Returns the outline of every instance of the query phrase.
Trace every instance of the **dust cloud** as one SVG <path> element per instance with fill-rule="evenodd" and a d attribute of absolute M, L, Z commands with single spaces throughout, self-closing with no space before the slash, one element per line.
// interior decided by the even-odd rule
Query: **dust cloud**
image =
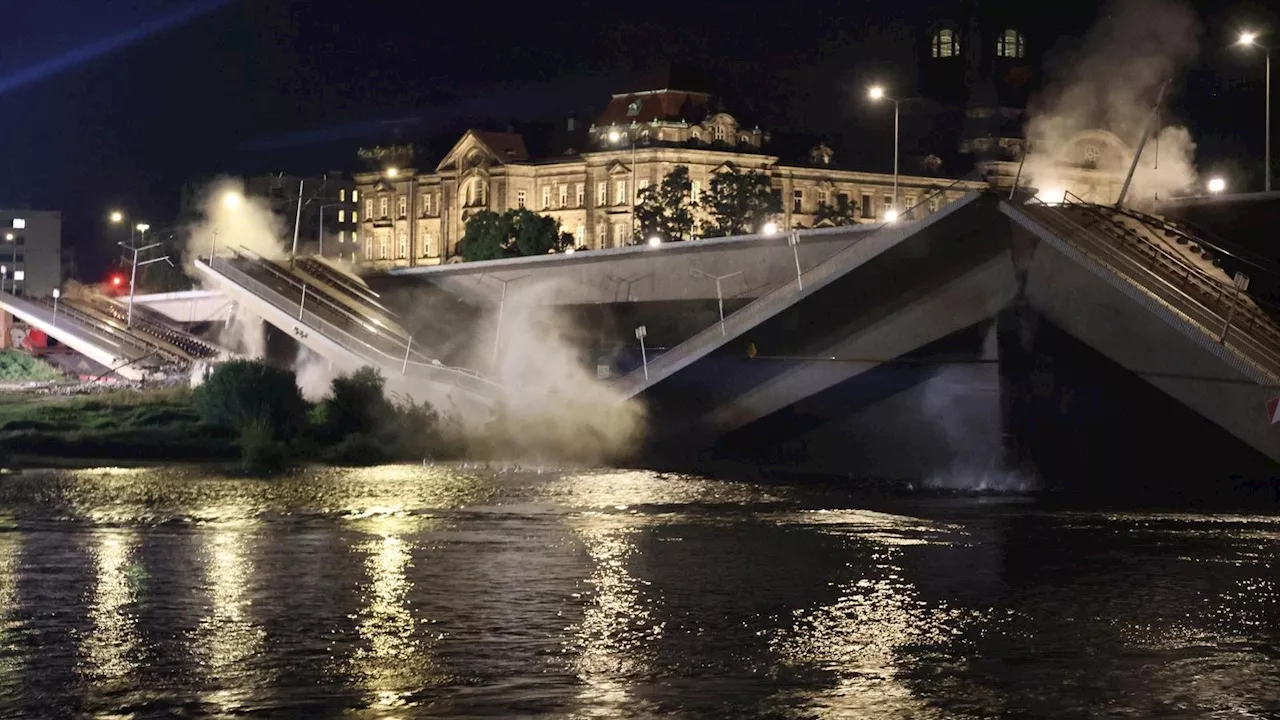
<path fill-rule="evenodd" d="M 1070 157 L 1072 139 L 1083 131 L 1099 129 L 1111 132 L 1130 147 L 1123 158 L 1097 168 L 1124 176 L 1163 83 L 1170 81 L 1162 107 L 1167 108 L 1181 75 L 1198 54 L 1201 26 L 1193 9 L 1183 0 L 1114 0 L 1091 29 L 1079 50 L 1060 64 L 1064 69 L 1029 106 L 1027 134 L 1029 152 L 1023 172 L 1048 201 L 1060 201 L 1063 189 L 1072 189 L 1073 183 L 1058 170 L 1061 163 L 1078 164 L 1082 159 Z M 1145 205 L 1189 190 L 1198 183 L 1194 160 L 1196 146 L 1186 126 L 1167 122 L 1153 131 L 1138 165 L 1127 202 Z M 1118 195 L 1119 183 L 1112 190 Z M 1100 196 L 1091 200 L 1108 201 Z"/>
<path fill-rule="evenodd" d="M 493 363 L 493 343 L 497 326 L 496 308 L 487 327 L 476 334 L 473 367 L 492 367 L 490 378 L 504 387 L 506 394 L 499 412 L 486 430 L 487 443 L 500 443 L 502 447 L 489 447 L 489 454 L 501 453 L 508 459 L 544 459 L 591 464 L 601 464 L 626 458 L 640 447 L 645 429 L 645 415 L 639 402 L 625 400 L 613 387 L 597 378 L 592 364 L 583 356 L 582 345 L 576 341 L 579 330 L 547 301 L 557 293 L 554 282 L 529 282 L 511 286 L 503 312 L 497 358 Z"/>

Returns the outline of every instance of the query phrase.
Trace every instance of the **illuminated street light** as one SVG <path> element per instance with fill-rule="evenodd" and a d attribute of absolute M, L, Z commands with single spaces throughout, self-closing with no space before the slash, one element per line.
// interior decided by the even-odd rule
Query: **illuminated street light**
<path fill-rule="evenodd" d="M 1264 191 L 1270 192 L 1271 188 L 1271 64 L 1271 54 L 1274 47 L 1257 43 L 1258 33 L 1247 31 L 1240 34 L 1238 44 L 1242 46 L 1256 47 L 1264 51 L 1265 63 L 1265 115 L 1264 119 L 1265 135 L 1265 144 L 1264 161 L 1265 165 L 1264 186 Z"/>
<path fill-rule="evenodd" d="M 890 223 L 894 222 L 898 219 L 899 215 L 898 211 L 895 209 L 890 209 L 885 212 L 885 218 L 886 222 Z"/>
<path fill-rule="evenodd" d="M 110 222 L 114 224 L 118 224 L 124 221 L 125 217 L 124 212 L 118 210 L 112 211 L 109 215 Z"/>
<path fill-rule="evenodd" d="M 13 241 L 15 238 L 14 234 L 10 232 L 11 233 L 6 233 L 5 238 L 6 241 Z"/>
<path fill-rule="evenodd" d="M 241 204 L 243 200 L 243 196 L 239 192 L 233 191 L 228 191 L 223 196 L 222 200 L 224 208 L 233 210 L 238 208 Z"/>
<path fill-rule="evenodd" d="M 656 247 L 660 246 L 662 242 L 661 238 L 657 236 L 653 236 L 648 239 L 648 244 L 652 247 Z"/>
<path fill-rule="evenodd" d="M 893 209 L 896 218 L 896 210 L 898 206 L 899 152 L 899 120 L 900 100 L 887 95 L 883 85 L 874 85 L 869 90 L 868 95 L 872 101 L 888 100 L 894 104 L 894 152 Z"/>
<path fill-rule="evenodd" d="M 1209 192 L 1214 194 L 1221 193 L 1226 187 L 1224 178 L 1216 177 L 1210 180 L 1207 185 Z"/>
<path fill-rule="evenodd" d="M 385 172 L 386 176 L 390 178 L 396 178 L 399 173 L 399 169 L 396 167 L 388 167 Z"/>
<path fill-rule="evenodd" d="M 140 223 L 136 225 L 136 230 L 141 233 L 145 233 L 146 231 L 150 229 L 150 225 L 145 223 Z"/>
<path fill-rule="evenodd" d="M 762 230 L 765 235 L 773 235 L 777 233 L 778 229 L 777 225 L 773 222 L 768 222 L 763 226 Z"/>
<path fill-rule="evenodd" d="M 608 138 L 610 142 L 614 143 L 618 142 L 621 138 L 621 134 L 616 130 L 611 130 L 608 134 Z"/>
<path fill-rule="evenodd" d="M 564 250 L 564 254 L 574 254 L 576 251 L 576 247 L 571 246 Z"/>

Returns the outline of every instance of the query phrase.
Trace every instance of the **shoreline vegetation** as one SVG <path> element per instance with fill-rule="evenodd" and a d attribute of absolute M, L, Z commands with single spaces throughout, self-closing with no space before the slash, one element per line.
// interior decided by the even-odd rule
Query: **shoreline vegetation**
<path fill-rule="evenodd" d="M 108 463 L 191 462 L 225 464 L 248 475 L 272 475 L 300 464 L 369 465 L 395 462 L 460 459 L 467 448 L 455 424 L 426 405 L 386 398 L 382 376 L 370 367 L 333 380 L 329 395 L 315 404 L 303 400 L 292 371 L 258 361 L 237 360 L 219 365 L 198 388 L 176 387 L 145 390 L 110 390 L 89 395 L 64 396 L 15 391 L 0 392 L 0 469 L 36 465 L 81 467 L 93 461 Z"/>

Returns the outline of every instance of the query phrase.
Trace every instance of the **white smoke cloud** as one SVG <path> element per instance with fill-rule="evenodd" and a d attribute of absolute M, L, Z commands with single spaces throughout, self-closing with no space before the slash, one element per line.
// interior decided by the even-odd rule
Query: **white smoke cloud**
<path fill-rule="evenodd" d="M 202 191 L 200 202 L 201 218 L 188 229 L 186 252 L 189 275 L 199 277 L 190 263 L 197 258 L 208 258 L 212 250 L 225 255 L 232 249 L 245 248 L 261 256 L 277 260 L 287 255 L 284 239 L 285 229 L 281 220 L 261 198 L 246 196 L 243 182 L 234 178 L 225 178 L 213 182 Z"/>
<path fill-rule="evenodd" d="M 311 351 L 304 346 L 299 346 L 298 353 L 294 366 L 297 384 L 304 398 L 311 402 L 317 402 L 330 394 L 333 379 L 339 375 L 330 362 L 321 356 Z"/>
<path fill-rule="evenodd" d="M 1060 65 L 1064 69 L 1030 105 L 1027 132 L 1029 152 L 1024 172 L 1035 186 L 1060 196 L 1062 189 L 1071 190 L 1072 181 L 1061 172 L 1060 163 L 1075 160 L 1069 156 L 1071 141 L 1084 131 L 1098 129 L 1110 132 L 1132 148 L 1137 145 L 1163 83 L 1171 81 L 1163 106 L 1167 108 L 1180 76 L 1199 51 L 1200 24 L 1192 8 L 1182 0 L 1114 0 L 1088 34 L 1080 49 Z M 1150 202 L 1196 186 L 1195 145 L 1187 128 L 1174 124 L 1154 131 L 1142 154 L 1128 198 L 1134 202 Z M 1123 177 L 1132 158 L 1132 149 L 1111 166 L 1098 168 Z"/>

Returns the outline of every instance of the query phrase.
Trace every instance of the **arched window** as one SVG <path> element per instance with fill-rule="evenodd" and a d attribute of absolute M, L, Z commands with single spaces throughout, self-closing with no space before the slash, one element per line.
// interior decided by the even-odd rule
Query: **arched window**
<path fill-rule="evenodd" d="M 691 131 L 691 139 L 695 142 L 701 142 L 701 133 L 699 129 L 695 127 Z"/>
<path fill-rule="evenodd" d="M 1001 33 L 997 40 L 996 54 L 1000 57 L 1013 58 L 1024 58 L 1026 53 L 1025 39 L 1019 32 L 1013 29 L 1007 29 Z"/>
<path fill-rule="evenodd" d="M 725 141 L 725 129 L 723 125 L 719 125 L 717 124 L 714 128 L 714 132 L 715 140 L 720 141 Z"/>
<path fill-rule="evenodd" d="M 931 48 L 931 54 L 933 58 L 947 58 L 959 56 L 960 52 L 959 36 L 952 28 L 940 28 L 933 33 Z"/>
<path fill-rule="evenodd" d="M 486 186 L 483 178 L 476 177 L 468 182 L 464 195 L 464 201 L 466 206 L 477 206 L 486 204 L 485 195 Z"/>

